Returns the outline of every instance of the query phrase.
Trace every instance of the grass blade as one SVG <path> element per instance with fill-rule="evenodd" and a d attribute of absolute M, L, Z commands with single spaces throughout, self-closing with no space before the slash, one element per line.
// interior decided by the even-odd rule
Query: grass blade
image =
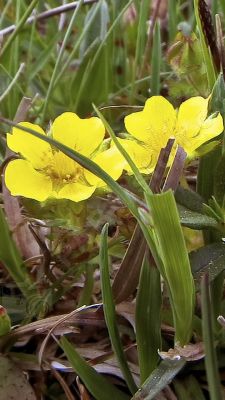
<path fill-rule="evenodd" d="M 182 346 L 188 343 L 192 334 L 192 327 L 195 289 L 189 260 L 184 238 L 174 197 L 173 192 L 170 190 L 165 193 L 147 196 L 146 198 L 151 212 L 158 250 L 163 263 L 162 275 L 168 285 L 170 301 L 172 307 L 175 330 L 175 342 L 178 342 Z"/>
<path fill-rule="evenodd" d="M 83 5 L 83 0 L 80 0 L 77 6 L 74 11 L 68 27 L 59 52 L 55 65 L 51 78 L 47 92 L 43 110 L 42 117 L 41 121 L 43 122 L 45 118 L 45 116 L 47 109 L 49 100 L 53 90 L 55 81 L 59 66 L 63 56 L 64 51 L 66 46 L 74 24 L 76 20 L 82 5 Z"/>
<path fill-rule="evenodd" d="M 63 336 L 60 341 L 60 345 L 65 353 L 67 358 L 71 364 L 74 370 L 80 377 L 87 388 L 96 400 L 104 400 L 113 399 L 124 400 L 128 400 L 130 397 L 119 390 L 111 384 L 103 377 L 92 368 L 77 352 L 70 342 Z"/>
<path fill-rule="evenodd" d="M 24 25 L 28 17 L 32 12 L 34 8 L 39 1 L 40 0 L 32 0 L 32 1 L 28 7 L 27 7 L 26 11 L 18 23 L 16 28 L 6 42 L 2 49 L 1 54 L 1 58 L 3 58 L 3 56 L 9 48 L 13 42 Z"/>
<path fill-rule="evenodd" d="M 135 315 L 136 329 L 136 335 L 138 354 L 141 379 L 141 383 L 143 383 L 157 366 L 159 359 L 158 351 L 161 347 L 161 288 L 160 275 L 158 270 L 150 258 L 148 253 L 147 253 L 143 262 L 139 283 L 136 302 L 136 311 Z"/>
<path fill-rule="evenodd" d="M 194 0 L 194 8 L 196 21 L 199 32 L 201 44 L 202 48 L 203 56 L 205 63 L 207 72 L 208 84 L 209 93 L 211 92 L 216 81 L 216 77 L 212 58 L 211 53 L 207 45 L 202 27 L 200 15 L 199 10 L 199 6 L 200 0 Z"/>
<path fill-rule="evenodd" d="M 202 279 L 201 285 L 202 299 L 202 328 L 203 336 L 205 351 L 205 362 L 207 377 L 209 388 L 210 396 L 211 400 L 222 400 L 223 397 L 220 384 L 220 380 L 218 370 L 217 360 L 216 356 L 214 339 L 213 328 L 212 310 L 211 299 L 209 284 L 209 279 L 208 274 L 205 274 Z"/>
<path fill-rule="evenodd" d="M 101 237 L 100 252 L 100 262 L 101 282 L 103 305 L 105 319 L 109 334 L 112 346 L 117 358 L 122 372 L 128 386 L 132 394 L 136 393 L 137 388 L 128 365 L 123 349 L 118 328 L 116 317 L 115 307 L 113 299 L 112 289 L 110 283 L 109 267 L 108 256 L 107 242 L 108 236 L 108 223 L 103 228 Z"/>
<path fill-rule="evenodd" d="M 157 369 L 155 369 L 148 379 L 147 379 L 139 390 L 131 400 L 153 400 L 158 393 L 166 387 L 179 372 L 183 367 L 185 365 L 185 361 L 183 359 L 174 361 L 165 360 L 161 362 Z"/>
<path fill-rule="evenodd" d="M 152 54 L 151 67 L 151 95 L 159 95 L 160 91 L 160 67 L 162 54 L 161 49 L 161 38 L 160 27 L 160 23 L 158 20 L 155 25 L 153 40 Z"/>
<path fill-rule="evenodd" d="M 131 168 L 137 181 L 144 191 L 151 193 L 151 191 L 148 185 L 141 174 L 139 170 L 129 155 L 120 143 L 112 129 L 102 114 L 94 104 L 93 107 L 95 111 L 98 116 L 102 121 L 105 127 L 107 132 L 108 132 L 119 151 L 123 156 Z"/>

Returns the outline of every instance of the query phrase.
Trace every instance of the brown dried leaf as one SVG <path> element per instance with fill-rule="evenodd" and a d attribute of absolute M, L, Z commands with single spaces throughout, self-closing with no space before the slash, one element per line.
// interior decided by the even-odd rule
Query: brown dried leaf
<path fill-rule="evenodd" d="M 23 399 L 30 400 L 34 400 L 37 399 L 31 386 L 27 380 L 22 370 L 20 369 L 7 357 L 0 355 L 0 396 L 1 400 L 25 400 Z"/>

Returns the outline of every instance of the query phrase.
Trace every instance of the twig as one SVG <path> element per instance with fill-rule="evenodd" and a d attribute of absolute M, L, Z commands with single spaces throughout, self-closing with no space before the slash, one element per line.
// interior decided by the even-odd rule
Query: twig
<path fill-rule="evenodd" d="M 31 24 L 34 22 L 46 19 L 72 10 L 77 7 L 77 6 L 79 2 L 75 1 L 68 4 L 65 4 L 47 11 L 41 13 L 30 17 L 27 19 L 26 24 Z M 0 37 L 9 34 L 15 30 L 16 26 L 17 25 L 12 25 L 8 27 L 1 30 L 0 31 Z M 85 0 L 83 5 L 89 5 L 98 2 L 98 0 Z"/>
<path fill-rule="evenodd" d="M 19 68 L 14 77 L 3 94 L 0 97 L 0 102 L 4 101 L 3 100 L 8 94 L 17 81 L 20 75 L 23 71 L 25 66 L 25 63 L 21 63 Z"/>

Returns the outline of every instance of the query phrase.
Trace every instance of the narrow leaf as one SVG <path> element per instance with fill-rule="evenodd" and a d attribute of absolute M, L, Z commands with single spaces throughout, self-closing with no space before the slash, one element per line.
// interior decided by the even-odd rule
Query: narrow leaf
<path fill-rule="evenodd" d="M 109 398 L 113 399 L 124 400 L 128 400 L 130 397 L 119 390 L 111 384 L 102 376 L 91 367 L 77 352 L 70 342 L 63 336 L 60 341 L 60 344 L 74 370 L 80 377 L 87 388 L 96 400 L 108 400 Z"/>
<path fill-rule="evenodd" d="M 138 353 L 141 381 L 143 383 L 156 367 L 159 360 L 158 350 L 161 350 L 161 289 L 160 274 L 154 263 L 150 258 L 147 251 L 142 267 L 137 295 L 136 304 L 135 320 L 136 326 L 136 336 Z"/>
<path fill-rule="evenodd" d="M 205 349 L 205 363 L 210 395 L 211 400 L 222 400 L 222 387 L 221 389 L 216 355 L 215 348 L 213 328 L 213 324 L 211 298 L 208 276 L 206 273 L 203 277 L 202 282 L 201 288 L 202 294 L 202 327 L 203 337 Z"/>
<path fill-rule="evenodd" d="M 103 229 L 102 232 L 100 248 L 100 260 L 101 282 L 103 305 L 104 313 L 106 322 L 112 346 L 119 363 L 122 372 L 130 391 L 134 394 L 137 389 L 136 385 L 134 381 L 127 362 L 123 349 L 121 341 L 116 318 L 115 305 L 114 306 L 112 291 L 110 283 L 109 267 L 108 258 L 107 240 L 108 236 L 108 225 L 106 224 Z"/>
<path fill-rule="evenodd" d="M 162 260 L 163 266 L 162 274 L 165 281 L 168 286 L 170 301 L 173 313 L 175 332 L 175 342 L 178 342 L 182 346 L 189 342 L 192 332 L 192 325 L 194 305 L 194 299 L 195 289 L 187 251 L 174 196 L 171 190 L 161 194 L 146 196 L 147 201 L 151 212 L 158 250 Z"/>
<path fill-rule="evenodd" d="M 161 362 L 157 369 L 156 368 L 149 377 L 131 400 L 153 400 L 157 394 L 161 392 L 172 380 L 181 370 L 185 364 L 184 360 L 180 359 L 180 360 L 173 361 L 165 360 Z"/>

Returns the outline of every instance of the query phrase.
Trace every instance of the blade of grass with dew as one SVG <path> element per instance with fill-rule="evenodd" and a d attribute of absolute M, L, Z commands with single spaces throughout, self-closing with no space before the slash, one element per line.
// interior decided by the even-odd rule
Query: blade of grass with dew
<path fill-rule="evenodd" d="M 181 370 L 185 364 L 185 360 L 179 359 L 181 360 L 176 360 L 172 361 L 166 360 L 162 361 L 159 365 L 146 380 L 138 391 L 131 400 L 151 400 L 155 399 L 156 395 L 162 391 L 173 379 Z"/>
<path fill-rule="evenodd" d="M 147 252 L 142 265 L 136 301 L 135 321 L 136 329 L 136 335 L 138 355 L 141 380 L 142 385 L 157 366 L 159 359 L 158 350 L 161 349 L 161 288 L 160 275 L 158 269 L 154 264 L 153 260 L 150 260 L 150 256 Z"/>
<path fill-rule="evenodd" d="M 188 343 L 192 334 L 192 324 L 193 320 L 195 288 L 187 251 L 174 196 L 172 190 L 160 194 L 150 195 L 146 195 L 146 199 L 150 209 L 155 233 L 155 239 L 157 243 L 158 250 L 163 263 L 163 269 L 162 273 L 168 287 L 170 302 L 173 313 L 175 332 L 175 342 L 183 346 Z"/>
<path fill-rule="evenodd" d="M 194 9 L 196 21 L 199 32 L 201 44 L 202 48 L 203 56 L 205 63 L 207 72 L 208 84 L 209 93 L 211 92 L 216 81 L 216 76 L 212 58 L 211 53 L 207 45 L 202 27 L 200 15 L 199 10 L 199 4 L 200 0 L 194 0 Z"/>
<path fill-rule="evenodd" d="M 159 20 L 157 20 L 155 26 L 154 30 L 153 43 L 152 51 L 151 70 L 151 95 L 153 96 L 155 95 L 159 95 L 160 91 L 160 67 L 162 55 L 161 46 L 161 41 L 160 24 Z"/>
<path fill-rule="evenodd" d="M 223 400 L 222 389 L 220 384 L 220 380 L 215 349 L 215 342 L 213 328 L 213 323 L 212 314 L 213 312 L 211 304 L 211 299 L 209 281 L 208 276 L 209 275 L 205 274 L 202 279 L 201 286 L 201 293 L 202 315 L 202 327 L 203 337 L 205 352 L 205 363 L 208 383 L 210 396 L 210 400 Z"/>
<path fill-rule="evenodd" d="M 84 0 L 79 0 L 78 4 L 73 13 L 68 27 L 64 37 L 63 42 L 60 48 L 59 52 L 51 78 L 45 98 L 45 101 L 41 119 L 41 123 L 42 122 L 44 121 L 48 105 L 49 100 L 53 90 L 55 81 L 59 66 L 61 62 L 68 40 L 74 25 L 78 16 Z"/>
<path fill-rule="evenodd" d="M 102 114 L 94 104 L 93 103 L 93 107 L 96 113 L 103 123 L 107 132 L 108 132 L 114 143 L 131 168 L 137 181 L 142 189 L 148 193 L 152 193 L 148 185 L 141 174 L 139 170 L 129 155 L 120 143 L 112 129 Z"/>
<path fill-rule="evenodd" d="M 13 32 L 9 37 L 2 49 L 0 54 L 2 58 L 11 45 L 12 43 L 18 35 L 21 30 L 23 27 L 27 19 L 34 9 L 39 0 L 32 0 L 32 1 L 27 8 L 25 12 L 22 16 L 20 20 L 18 22 L 16 28 Z"/>
<path fill-rule="evenodd" d="M 80 377 L 87 388 L 96 400 L 107 400 L 111 399 L 122 400 L 129 400 L 131 397 L 122 392 L 105 379 L 105 378 L 93 369 L 78 353 L 75 349 L 73 345 L 63 336 L 60 340 L 60 345 L 65 353 L 67 358 L 71 364 L 74 370 Z"/>
<path fill-rule="evenodd" d="M 115 306 L 114 304 L 112 290 L 110 283 L 109 265 L 108 256 L 107 242 L 108 236 L 108 223 L 103 228 L 101 233 L 100 254 L 99 253 L 100 263 L 101 283 L 102 295 L 103 307 L 105 319 L 109 334 L 111 344 L 116 356 L 125 380 L 128 386 L 131 393 L 133 394 L 137 391 L 137 387 L 135 383 L 128 365 L 121 341 L 116 318 Z"/>

